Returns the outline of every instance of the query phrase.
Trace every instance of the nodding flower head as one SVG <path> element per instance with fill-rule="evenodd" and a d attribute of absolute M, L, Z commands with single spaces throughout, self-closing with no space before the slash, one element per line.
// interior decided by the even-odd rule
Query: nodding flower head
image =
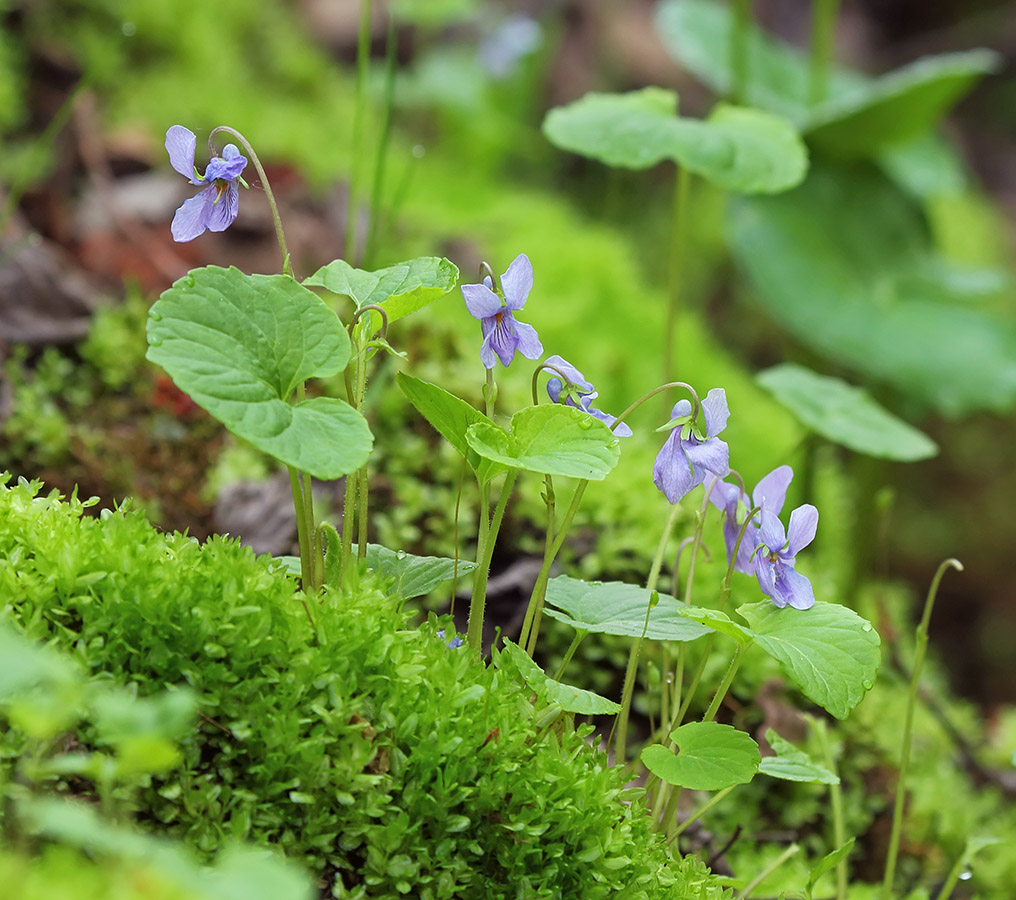
<path fill-rule="evenodd" d="M 179 242 L 190 241 L 207 230 L 217 232 L 225 230 L 236 218 L 238 211 L 238 194 L 237 181 L 247 187 L 241 175 L 248 162 L 233 143 L 224 146 L 221 157 L 212 157 L 202 176 L 195 167 L 196 135 L 184 126 L 174 125 L 166 133 L 165 145 L 173 168 L 195 185 L 207 185 L 202 191 L 182 204 L 176 213 L 171 226 L 172 237 Z"/>
<path fill-rule="evenodd" d="M 543 347 L 534 328 L 515 319 L 513 313 L 523 308 L 533 285 L 533 272 L 531 262 L 525 254 L 518 254 L 499 281 L 502 295 L 495 292 L 492 280 L 489 276 L 483 279 L 483 283 L 462 285 L 461 289 L 469 314 L 480 320 L 483 339 L 481 350 L 481 362 L 488 369 L 494 368 L 496 358 L 506 367 L 510 364 L 517 349 L 527 359 L 536 360 L 542 355 Z"/>
<path fill-rule="evenodd" d="M 676 424 L 656 458 L 653 469 L 654 484 L 664 493 L 671 504 L 677 503 L 694 488 L 703 482 L 708 472 L 721 478 L 729 474 L 729 449 L 726 443 L 715 436 L 726 427 L 729 414 L 724 389 L 718 388 L 710 391 L 700 406 L 705 428 L 700 430 L 690 421 Z M 671 419 L 682 419 L 691 416 L 692 406 L 688 400 L 681 400 L 672 408 Z"/>
<path fill-rule="evenodd" d="M 594 390 L 593 385 L 587 381 L 579 370 L 558 355 L 552 355 L 543 362 L 546 366 L 551 367 L 548 371 L 556 370 L 566 377 L 567 382 L 563 382 L 560 377 L 551 377 L 547 384 L 547 392 L 553 402 L 572 406 L 581 409 L 606 424 L 616 435 L 625 437 L 633 435 L 631 429 L 623 422 L 614 427 L 617 418 L 592 406 L 592 401 L 598 397 L 598 392 Z"/>
<path fill-rule="evenodd" d="M 782 522 L 773 512 L 763 508 L 760 514 L 761 522 L 754 554 L 755 573 L 763 593 L 772 599 L 776 606 L 782 608 L 788 606 L 803 610 L 813 606 L 815 599 L 812 586 L 808 578 L 795 571 L 796 554 L 813 541 L 816 532 L 819 514 L 817 509 L 811 504 L 804 504 L 791 513 L 789 527 L 785 532 Z"/>
<path fill-rule="evenodd" d="M 762 478 L 755 487 L 750 498 L 744 497 L 744 503 L 751 507 L 766 510 L 778 516 L 784 505 L 787 490 L 794 474 L 791 466 L 781 465 Z M 729 563 L 743 523 L 738 521 L 738 516 L 742 493 L 740 486 L 719 480 L 713 487 L 710 496 L 710 501 L 725 514 L 723 532 Z M 735 570 L 747 574 L 754 574 L 753 552 L 758 542 L 760 515 L 756 514 L 745 527 L 734 566 Z"/>

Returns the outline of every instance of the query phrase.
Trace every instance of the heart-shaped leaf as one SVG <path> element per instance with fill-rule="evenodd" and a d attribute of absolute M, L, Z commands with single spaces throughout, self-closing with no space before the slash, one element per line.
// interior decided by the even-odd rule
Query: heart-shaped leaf
<path fill-rule="evenodd" d="M 751 279 L 757 295 L 773 317 L 811 349 L 954 416 L 981 410 L 1008 411 L 1016 400 L 1016 318 L 984 307 L 982 290 L 967 279 L 939 277 L 949 266 L 934 253 L 918 210 L 880 174 L 864 167 L 834 170 L 815 164 L 807 181 L 794 191 L 776 197 L 732 199 L 728 231 L 735 258 Z M 835 229 L 815 228 L 815 222 L 836 222 Z"/>
<path fill-rule="evenodd" d="M 247 275 L 234 268 L 205 267 L 191 272 L 162 294 L 149 313 L 147 358 L 165 369 L 178 387 L 238 436 L 277 459 L 321 479 L 337 478 L 359 468 L 367 458 L 374 440 L 363 417 L 342 400 L 318 397 L 291 406 L 288 400 L 297 385 L 309 378 L 333 375 L 343 370 L 350 356 L 350 341 L 338 318 L 318 297 L 288 276 Z"/>
<path fill-rule="evenodd" d="M 638 586 L 619 582 L 589 582 L 567 576 L 559 576 L 549 581 L 546 594 L 546 614 L 579 630 L 639 638 L 643 634 L 651 592 Z M 658 605 L 650 612 L 646 637 L 655 640 L 692 641 L 708 633 L 710 629 L 683 617 L 680 612 L 685 605 L 669 595 L 661 594 Z"/>
<path fill-rule="evenodd" d="M 841 779 L 826 768 L 816 763 L 805 753 L 781 737 L 771 729 L 766 731 L 766 739 L 776 754 L 775 756 L 763 757 L 759 766 L 759 772 L 779 779 L 810 783 L 839 784 Z"/>
<path fill-rule="evenodd" d="M 468 445 L 481 457 L 510 468 L 518 468 L 537 473 L 591 480 L 602 480 L 616 464 L 620 455 L 619 440 L 604 423 L 580 409 L 557 404 L 531 407 L 521 410 L 512 417 L 510 434 L 487 420 L 470 426 L 466 433 Z"/>
<path fill-rule="evenodd" d="M 934 456 L 938 451 L 937 445 L 927 436 L 890 413 L 863 390 L 852 386 L 838 378 L 820 375 L 802 366 L 785 363 L 760 372 L 756 377 L 757 382 L 793 413 L 800 422 L 826 439 L 866 455 L 901 461 L 915 461 Z"/>
<path fill-rule="evenodd" d="M 543 125 L 544 133 L 555 146 L 617 166 L 642 170 L 668 158 L 725 189 L 746 193 L 768 193 L 786 190 L 802 181 L 808 164 L 805 149 L 794 128 L 782 119 L 762 111 L 719 104 L 707 121 L 677 117 L 677 95 L 654 86 L 625 94 L 589 94 L 574 103 L 549 111 Z"/>
<path fill-rule="evenodd" d="M 458 281 L 459 272 L 456 266 L 446 259 L 434 257 L 421 257 L 375 271 L 356 269 L 343 260 L 334 260 L 303 281 L 307 287 L 321 287 L 333 293 L 350 297 L 358 308 L 371 304 L 383 306 L 391 323 L 423 307 L 452 290 Z"/>
<path fill-rule="evenodd" d="M 677 755 L 661 744 L 653 744 L 642 751 L 641 758 L 648 770 L 669 784 L 694 790 L 718 790 L 751 781 L 758 768 L 761 759 L 758 746 L 749 735 L 728 725 L 711 722 L 693 722 L 680 726 L 669 736 L 677 745 Z"/>
<path fill-rule="evenodd" d="M 587 715 L 616 714 L 621 708 L 619 704 L 592 692 L 551 679 L 519 646 L 505 639 L 505 651 L 511 661 L 516 667 L 529 688 L 546 701 L 558 704 L 566 712 Z"/>
<path fill-rule="evenodd" d="M 423 596 L 457 575 L 461 577 L 471 574 L 476 568 L 476 562 L 441 557 L 419 556 L 400 551 L 396 551 L 377 544 L 368 544 L 365 557 L 367 568 L 385 577 L 395 579 L 390 590 L 405 599 Z M 352 553 L 356 554 L 356 544 Z"/>
<path fill-rule="evenodd" d="M 838 718 L 844 718 L 861 700 L 874 683 L 880 661 L 879 636 L 872 626 L 850 609 L 841 605 L 818 601 L 809 610 L 779 609 L 768 601 L 740 606 L 737 611 L 748 623 L 756 644 L 780 662 L 786 673 L 801 689 L 805 695 Z"/>
<path fill-rule="evenodd" d="M 482 483 L 500 472 L 504 471 L 506 467 L 479 456 L 469 445 L 466 436 L 468 430 L 471 425 L 490 422 L 485 416 L 466 402 L 437 386 L 400 371 L 396 377 L 400 388 L 413 405 L 442 436 L 467 460 Z"/>

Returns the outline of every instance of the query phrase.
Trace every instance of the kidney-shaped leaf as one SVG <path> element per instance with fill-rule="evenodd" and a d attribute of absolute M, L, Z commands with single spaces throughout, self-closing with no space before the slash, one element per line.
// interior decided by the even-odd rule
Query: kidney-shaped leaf
<path fill-rule="evenodd" d="M 934 456 L 939 448 L 930 438 L 886 410 L 865 391 L 838 378 L 820 375 L 802 366 L 784 363 L 758 373 L 755 380 L 795 415 L 800 422 L 824 438 L 866 455 L 901 461 L 915 461 Z"/>
<path fill-rule="evenodd" d="M 162 294 L 149 313 L 147 358 L 165 369 L 176 385 L 236 435 L 283 462 L 323 479 L 336 478 L 360 467 L 369 455 L 373 439 L 364 417 L 343 401 L 319 397 L 290 406 L 288 400 L 295 388 L 307 378 L 334 375 L 345 367 L 350 355 L 349 337 L 336 316 L 318 297 L 288 276 L 247 275 L 234 268 L 205 267 L 191 272 Z"/>
<path fill-rule="evenodd" d="M 763 757 L 759 766 L 759 772 L 779 779 L 810 783 L 839 784 L 841 779 L 826 768 L 816 763 L 805 753 L 781 737 L 771 729 L 766 731 L 766 739 L 776 754 L 775 756 Z"/>
<path fill-rule="evenodd" d="M 797 610 L 790 607 L 779 609 L 768 601 L 740 606 L 737 611 L 749 624 L 756 644 L 780 662 L 788 676 L 797 684 L 805 695 L 838 718 L 845 718 L 873 685 L 880 662 L 879 636 L 869 623 L 845 606 L 818 601 L 809 610 Z"/>
<path fill-rule="evenodd" d="M 616 714 L 621 709 L 620 705 L 595 693 L 551 679 L 519 646 L 505 639 L 505 651 L 529 687 L 539 696 L 546 701 L 556 703 L 567 712 L 586 715 Z"/>
<path fill-rule="evenodd" d="M 358 308 L 370 304 L 384 306 L 390 324 L 450 292 L 458 280 L 459 272 L 456 266 L 446 259 L 435 257 L 422 257 L 374 271 L 367 271 L 355 268 L 343 260 L 334 260 L 303 281 L 304 286 L 321 287 L 333 293 L 350 297 Z"/>
<path fill-rule="evenodd" d="M 544 133 L 555 146 L 617 166 L 641 170 L 668 158 L 725 189 L 746 193 L 769 193 L 785 190 L 802 181 L 807 163 L 805 148 L 793 127 L 785 120 L 762 111 L 720 104 L 706 121 L 676 116 L 677 94 L 653 86 L 625 94 L 590 93 L 575 103 L 549 111 L 543 125 Z"/>
<path fill-rule="evenodd" d="M 479 456 L 505 466 L 545 474 L 591 480 L 603 480 L 617 462 L 620 455 L 619 440 L 603 422 L 576 408 L 560 405 L 544 405 L 525 408 L 512 416 L 510 433 L 487 421 L 471 425 L 466 432 L 468 444 Z"/>
<path fill-rule="evenodd" d="M 649 771 L 670 784 L 694 790 L 718 790 L 751 781 L 758 768 L 761 759 L 758 746 L 749 735 L 728 725 L 711 722 L 692 722 L 677 728 L 669 737 L 677 744 L 678 754 L 659 744 L 651 745 L 642 751 L 641 759 Z"/>
<path fill-rule="evenodd" d="M 619 582 L 589 582 L 567 576 L 557 576 L 548 583 L 546 595 L 546 614 L 579 630 L 633 637 L 642 636 L 646 621 L 646 614 L 652 592 L 638 586 Z M 709 633 L 710 629 L 679 614 L 683 604 L 671 596 L 661 593 L 658 605 L 650 613 L 646 637 L 655 640 L 690 641 Z"/>
<path fill-rule="evenodd" d="M 811 349 L 956 417 L 977 410 L 1008 411 L 1016 399 L 1016 317 L 984 307 L 980 288 L 963 279 L 932 278 L 927 275 L 947 268 L 930 246 L 925 223 L 907 198 L 876 172 L 862 167 L 830 169 L 815 165 L 805 183 L 790 193 L 772 197 L 734 197 L 729 216 L 730 245 L 740 266 L 747 271 L 761 301 L 773 317 Z M 836 223 L 834 228 L 816 228 L 815 222 Z"/>
<path fill-rule="evenodd" d="M 455 560 L 450 558 L 412 555 L 404 551 L 396 551 L 377 544 L 367 544 L 366 557 L 367 568 L 394 580 L 392 591 L 405 599 L 409 599 L 427 594 L 443 583 L 455 577 L 468 575 L 476 569 L 476 563 L 465 560 Z"/>

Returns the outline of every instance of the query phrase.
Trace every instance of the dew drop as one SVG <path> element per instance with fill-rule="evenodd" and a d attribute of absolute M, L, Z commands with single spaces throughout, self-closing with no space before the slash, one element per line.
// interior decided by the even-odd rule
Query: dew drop
<path fill-rule="evenodd" d="M 122 33 L 127 37 L 131 37 L 135 35 L 136 31 L 136 27 L 134 23 L 129 21 L 124 21 L 121 27 Z"/>
<path fill-rule="evenodd" d="M 871 632 L 872 628 L 871 624 L 866 621 L 862 625 L 862 631 L 867 632 Z"/>
<path fill-rule="evenodd" d="M 407 553 L 403 550 L 398 550 L 396 553 L 396 558 L 399 560 L 403 560 L 407 557 Z"/>
<path fill-rule="evenodd" d="M 192 289 L 195 285 L 195 280 L 193 276 L 188 275 L 184 280 L 185 286 Z"/>
<path fill-rule="evenodd" d="M 616 439 L 610 441 L 607 445 L 608 449 L 617 449 L 619 446 L 619 441 Z"/>
<path fill-rule="evenodd" d="M 163 342 L 161 339 L 154 337 L 149 337 L 149 344 L 152 346 L 157 347 L 161 346 Z"/>
<path fill-rule="evenodd" d="M 155 321 L 161 321 L 162 319 L 161 314 L 153 310 L 149 310 L 149 318 Z"/>
<path fill-rule="evenodd" d="M 959 879 L 964 881 L 972 879 L 972 872 L 970 869 L 966 869 L 959 875 Z"/>
<path fill-rule="evenodd" d="M 584 430 L 589 430 L 592 426 L 593 420 L 589 418 L 581 418 L 578 423 L 579 427 Z"/>
<path fill-rule="evenodd" d="M 673 681 L 673 676 L 669 674 L 668 674 L 665 679 L 667 684 L 671 684 Z"/>
<path fill-rule="evenodd" d="M 862 683 L 863 688 L 866 690 L 871 690 L 873 686 L 873 682 L 869 679 L 865 679 Z"/>

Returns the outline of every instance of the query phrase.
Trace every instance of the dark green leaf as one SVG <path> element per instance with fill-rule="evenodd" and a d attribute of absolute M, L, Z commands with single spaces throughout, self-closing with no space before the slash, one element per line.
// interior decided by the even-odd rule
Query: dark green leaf
<path fill-rule="evenodd" d="M 287 402 L 298 384 L 309 378 L 331 376 L 343 370 L 350 356 L 349 338 L 335 314 L 317 296 L 287 276 L 246 275 L 235 268 L 208 267 L 192 271 L 163 294 L 150 311 L 148 359 L 164 368 L 178 386 L 238 436 L 285 463 L 324 479 L 334 479 L 357 469 L 367 458 L 374 440 L 363 417 L 343 401 L 319 397 L 293 405 Z"/>
<path fill-rule="evenodd" d="M 871 398 L 866 391 L 852 386 L 838 378 L 820 375 L 796 364 L 785 363 L 760 372 L 756 377 L 757 381 L 796 416 L 800 422 L 825 438 L 866 455 L 902 461 L 914 461 L 934 456 L 938 450 L 937 445 L 924 434 L 893 415 Z"/>
<path fill-rule="evenodd" d="M 787 674 L 809 698 L 838 718 L 844 718 L 863 698 L 873 685 L 880 662 L 879 637 L 871 625 L 852 610 L 842 605 L 818 601 L 808 611 L 787 607 L 779 610 L 770 600 L 740 606 L 737 611 L 748 623 L 756 644 L 780 662 Z"/>
<path fill-rule="evenodd" d="M 546 597 L 546 614 L 580 630 L 639 638 L 643 633 L 651 592 L 634 585 L 617 582 L 588 582 L 566 576 L 559 576 L 549 581 Z M 650 614 L 646 638 L 657 640 L 692 641 L 708 633 L 710 629 L 683 617 L 680 612 L 685 606 L 670 595 L 660 594 L 660 601 Z"/>
<path fill-rule="evenodd" d="M 555 703 L 567 712 L 586 715 L 616 714 L 620 709 L 620 705 L 595 693 L 553 680 L 518 646 L 505 640 L 505 652 L 518 670 L 528 687 L 545 701 Z"/>
<path fill-rule="evenodd" d="M 734 256 L 749 275 L 764 306 L 786 328 L 813 350 L 929 404 L 954 417 L 978 410 L 1007 411 L 1016 400 L 1016 319 L 979 305 L 983 295 L 966 280 L 935 277 L 948 268 L 934 253 L 918 211 L 885 179 L 867 168 L 832 170 L 814 165 L 809 179 L 792 193 L 766 198 L 733 198 L 729 231 Z M 835 228 L 816 228 L 815 222 L 835 222 Z"/>
<path fill-rule="evenodd" d="M 749 735 L 728 725 L 711 722 L 695 722 L 685 724 L 672 732 L 670 739 L 677 744 L 678 754 L 659 744 L 651 745 L 642 751 L 641 758 L 648 770 L 670 784 L 694 790 L 717 790 L 751 781 L 758 768 L 761 759 L 758 746 Z"/>
<path fill-rule="evenodd" d="M 544 134 L 558 147 L 602 161 L 608 165 L 642 169 L 668 158 L 725 189 L 748 193 L 770 193 L 788 189 L 802 181 L 807 165 L 806 152 L 795 130 L 784 120 L 761 111 L 719 104 L 706 121 L 677 117 L 677 97 L 673 92 L 651 87 L 626 94 L 589 94 L 572 104 L 551 110 L 543 123 Z"/>
<path fill-rule="evenodd" d="M 512 417 L 510 434 L 487 420 L 470 426 L 466 434 L 468 444 L 477 454 L 498 464 L 511 468 L 518 468 L 537 473 L 591 480 L 602 480 L 616 464 L 620 455 L 620 441 L 603 422 L 576 408 L 556 404 L 531 407 L 521 410 Z"/>

